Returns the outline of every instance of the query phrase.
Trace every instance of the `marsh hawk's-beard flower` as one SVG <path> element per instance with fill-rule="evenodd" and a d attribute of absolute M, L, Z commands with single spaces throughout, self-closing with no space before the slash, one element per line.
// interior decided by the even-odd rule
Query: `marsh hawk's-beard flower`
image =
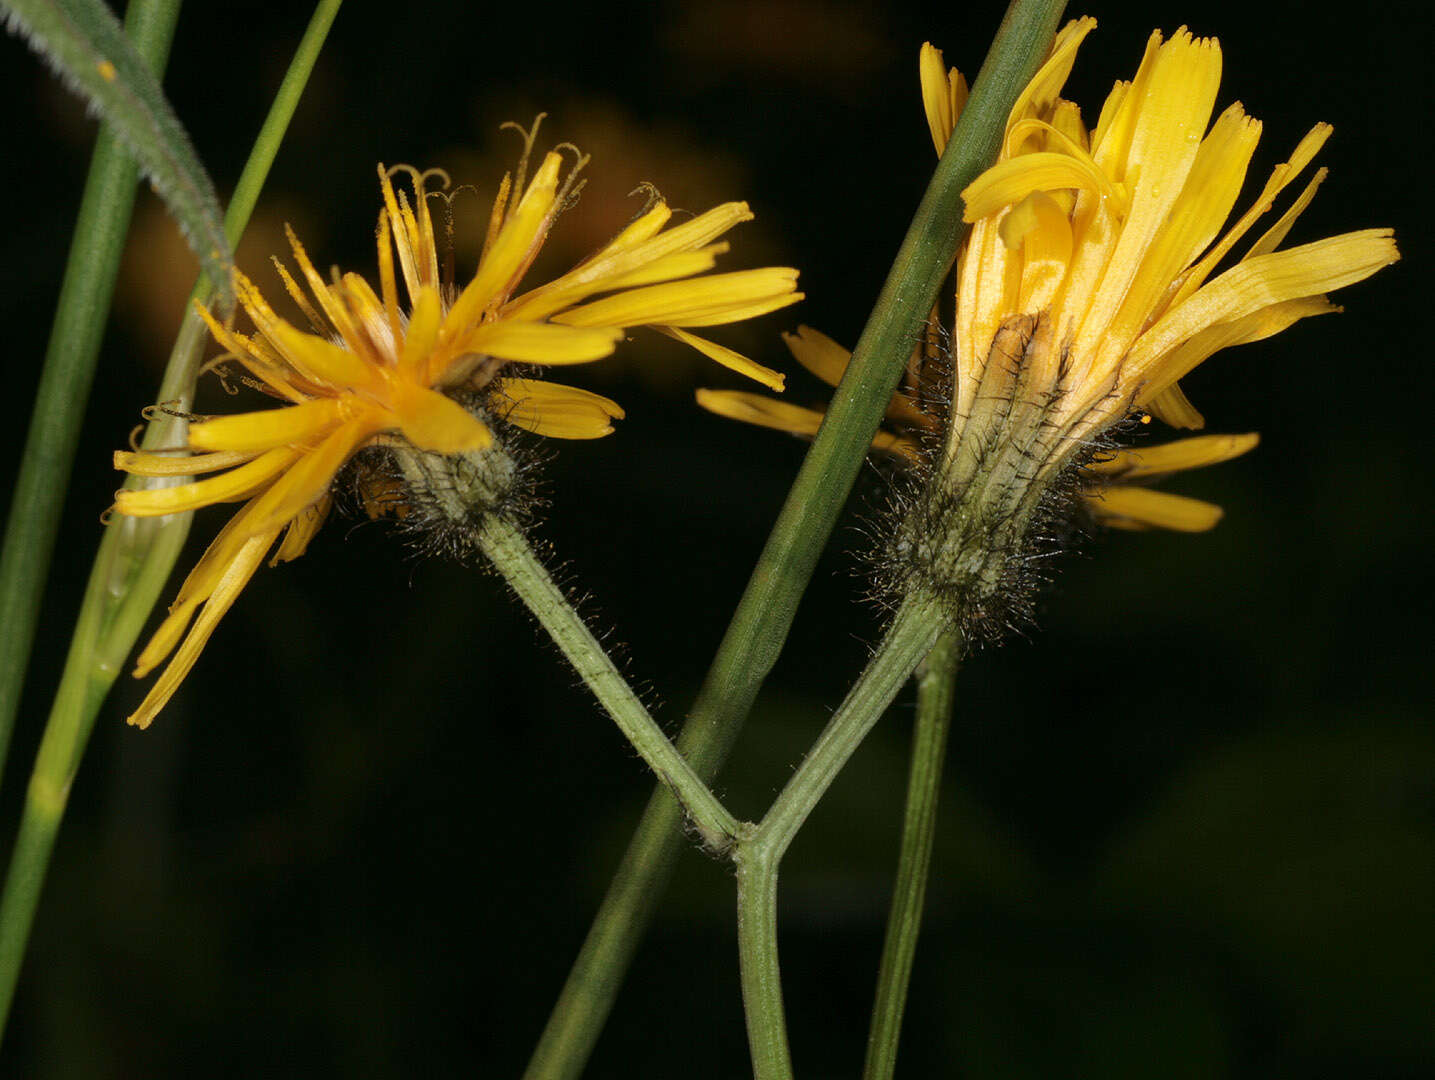
<path fill-rule="evenodd" d="M 542 368 L 591 362 L 609 354 L 632 327 L 651 327 L 776 390 L 783 377 L 691 330 L 753 318 L 800 300 L 794 269 L 776 267 L 708 274 L 728 246 L 718 238 L 753 215 L 745 203 L 729 202 L 669 228 L 672 210 L 658 197 L 608 244 L 564 275 L 521 293 L 517 290 L 564 205 L 576 194 L 575 177 L 584 159 L 564 175 L 562 154 L 549 152 L 525 185 L 532 133 L 525 133 L 526 149 L 516 173 L 505 177 L 488 217 L 485 243 L 474 277 L 460 288 L 442 272 L 429 201 L 444 196 L 427 185 L 449 183 L 442 171 L 378 167 L 383 203 L 377 228 L 378 290 L 353 272 L 324 281 L 291 231 L 292 254 L 308 291 L 276 260 L 284 286 L 310 326 L 304 331 L 277 315 L 249 279 L 236 271 L 235 292 L 255 331 L 247 336 L 201 311 L 214 337 L 251 384 L 279 400 L 279 407 L 191 421 L 183 447 L 115 453 L 116 467 L 136 477 L 202 478 L 189 483 L 120 490 L 114 510 L 133 517 L 171 514 L 225 502 L 243 502 L 185 580 L 165 619 L 136 660 L 136 678 L 170 660 L 129 722 L 146 727 L 175 692 L 223 616 L 272 548 L 271 565 L 301 556 L 329 513 L 337 474 L 359 454 L 381 457 L 366 470 L 360 494 L 371 512 L 421 513 L 436 527 L 469 525 L 510 505 L 517 468 L 498 437 L 509 425 L 548 437 L 585 440 L 607 434 L 623 409 L 603 396 L 535 376 Z M 401 173 L 412 183 L 412 198 L 392 182 Z"/>

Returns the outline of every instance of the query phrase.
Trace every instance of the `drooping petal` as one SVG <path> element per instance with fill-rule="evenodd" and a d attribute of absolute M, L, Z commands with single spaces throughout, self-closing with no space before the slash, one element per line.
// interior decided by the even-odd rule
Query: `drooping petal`
<path fill-rule="evenodd" d="M 129 723 L 142 729 L 147 727 L 173 695 L 198 658 L 214 629 L 252 576 L 279 532 L 275 529 L 249 538 L 225 570 L 175 655 L 136 710 L 128 719 Z"/>
<path fill-rule="evenodd" d="M 834 388 L 838 385 L 851 359 L 851 353 L 828 336 L 806 325 L 800 325 L 794 333 L 782 333 L 782 340 L 797 361 L 812 374 Z"/>
<path fill-rule="evenodd" d="M 571 439 L 588 439 L 601 437 L 614 431 L 612 420 L 621 418 L 626 414 L 618 404 L 600 395 L 578 388 L 539 380 L 509 378 L 498 381 L 500 407 L 504 420 L 543 436 Z"/>
<path fill-rule="evenodd" d="M 675 327 L 661 326 L 655 329 L 695 349 L 704 355 L 722 365 L 749 377 L 775 391 L 782 392 L 785 385 L 785 376 L 781 373 L 761 365 L 734 350 L 689 333 Z"/>
<path fill-rule="evenodd" d="M 399 384 L 391 398 L 392 415 L 404 437 L 415 446 L 428 452 L 449 455 L 484 449 L 491 443 L 492 437 L 486 425 L 456 402 L 441 393 L 411 384 Z"/>
<path fill-rule="evenodd" d="M 1152 527 L 1191 533 L 1207 531 L 1215 526 L 1224 514 L 1221 508 L 1208 502 L 1167 492 L 1135 487 L 1111 487 L 1088 499 L 1087 504 L 1099 521 L 1111 527 L 1138 530 Z"/>
<path fill-rule="evenodd" d="M 1091 463 L 1086 470 L 1092 474 L 1113 480 L 1125 481 L 1156 476 L 1213 465 L 1231 460 L 1252 450 L 1260 442 L 1258 433 L 1220 434 L 1194 437 L 1157 445 L 1128 448 L 1117 451 L 1108 458 Z"/>

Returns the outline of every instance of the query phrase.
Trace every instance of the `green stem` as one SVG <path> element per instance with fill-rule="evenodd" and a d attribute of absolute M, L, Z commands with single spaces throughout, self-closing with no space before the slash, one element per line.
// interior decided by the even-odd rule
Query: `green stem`
<path fill-rule="evenodd" d="M 792 1080 L 793 1073 L 787 1036 L 777 948 L 777 872 L 780 858 L 760 848 L 741 846 L 735 854 L 737 874 L 737 920 L 743 1001 L 755 1080 Z"/>
<path fill-rule="evenodd" d="M 952 137 L 908 231 L 823 424 L 806 457 L 678 739 L 678 747 L 699 776 L 710 783 L 726 759 L 761 686 L 783 646 L 799 602 L 857 474 L 902 370 L 968 228 L 961 220 L 960 192 L 994 159 L 1011 105 L 1043 61 L 1065 5 L 1064 0 L 1012 0 Z M 524 1080 L 574 1080 L 582 1071 L 615 1000 L 622 979 L 683 847 L 680 809 L 661 787 L 651 798 L 530 1061 Z"/>
<path fill-rule="evenodd" d="M 148 519 L 115 516 L 107 526 L 86 589 L 66 663 L 35 762 L 0 907 L 0 1032 L 8 1016 L 46 870 L 68 797 L 98 712 L 167 580 L 187 536 L 190 514 Z M 321 0 L 276 97 L 241 177 L 224 222 L 231 246 L 238 244 L 298 100 L 342 0 Z M 182 325 L 162 382 L 158 400 L 189 402 L 204 338 L 202 323 L 191 313 Z M 177 418 L 162 415 L 146 432 L 145 446 L 175 444 Z M 201 278 L 192 295 L 197 299 L 209 295 L 208 279 Z M 177 0 L 154 0 L 157 5 L 178 8 Z M 135 0 L 131 13 L 145 5 L 151 0 Z"/>
<path fill-rule="evenodd" d="M 6 629 L 0 652 L 0 774 L 4 768 L 71 470 L 134 203 L 138 169 L 110 128 L 102 126 L 97 136 L 48 345 L 20 469 L 15 482 L 0 560 L 0 625 Z M 165 66 L 178 14 L 179 0 L 133 0 L 126 17 L 127 30 L 138 52 L 159 73 Z"/>
<path fill-rule="evenodd" d="M 739 950 L 752 1059 L 757 1080 L 785 1080 L 790 1077 L 777 958 L 776 921 L 776 878 L 781 859 L 809 814 L 914 671 L 936 644 L 945 624 L 940 605 L 927 597 L 911 596 L 903 604 L 865 670 L 758 826 L 738 844 L 734 857 L 738 867 Z M 741 872 L 745 866 L 753 867 L 749 883 Z"/>
<path fill-rule="evenodd" d="M 725 853 L 742 830 L 739 822 L 726 810 L 659 727 L 533 551 L 521 529 L 495 514 L 486 521 L 479 539 L 481 549 L 536 618 L 630 742 L 666 787 L 674 792 L 697 827 L 706 848 L 715 853 Z"/>
<path fill-rule="evenodd" d="M 903 1015 L 920 927 L 934 842 L 937 806 L 954 698 L 955 676 L 961 660 L 960 640 L 953 633 L 944 634 L 917 672 L 917 707 L 899 860 L 878 978 L 863 1080 L 890 1080 L 894 1072 Z"/>

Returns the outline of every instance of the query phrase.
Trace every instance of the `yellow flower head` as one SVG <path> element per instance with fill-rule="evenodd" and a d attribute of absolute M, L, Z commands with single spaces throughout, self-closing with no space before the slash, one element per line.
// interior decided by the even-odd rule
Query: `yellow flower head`
<path fill-rule="evenodd" d="M 1091 128 L 1061 92 L 1081 43 L 1096 21 L 1083 17 L 1062 29 L 1047 60 L 1011 109 L 997 161 L 962 193 L 971 232 L 957 261 L 951 422 L 923 502 L 897 542 L 914 555 L 909 587 L 954 594 L 965 608 L 1000 610 L 1005 593 L 1020 593 L 1035 534 L 1075 484 L 1099 519 L 1124 527 L 1208 528 L 1220 515 L 1215 507 L 1124 484 L 1234 456 L 1254 446 L 1255 436 L 1206 437 L 1112 455 L 1100 449 L 1104 435 L 1130 417 L 1152 414 L 1178 427 L 1201 427 L 1204 422 L 1177 382 L 1219 349 L 1269 337 L 1305 317 L 1337 310 L 1324 293 L 1360 281 L 1399 258 L 1389 229 L 1368 229 L 1285 249 L 1280 247 L 1326 173 L 1318 171 L 1286 211 L 1235 258 L 1235 248 L 1310 163 L 1332 130 L 1318 123 L 1274 171 L 1249 209 L 1228 225 L 1262 129 L 1236 102 L 1212 120 L 1221 73 L 1220 45 L 1180 29 L 1168 40 L 1155 31 L 1132 81 L 1116 83 Z M 952 129 L 963 86 L 928 45 L 921 64 L 924 103 L 939 152 Z"/>
<path fill-rule="evenodd" d="M 1047 61 L 1011 110 L 998 161 L 963 192 L 971 233 L 959 264 L 957 293 L 955 419 L 948 454 L 976 453 L 991 436 L 991 402 L 1019 401 L 1016 410 L 1036 404 L 1051 434 L 1041 441 L 1045 468 L 1057 468 L 1074 448 L 1134 410 L 1147 409 L 1175 426 L 1200 427 L 1203 420 L 1184 398 L 1176 382 L 1219 349 L 1268 337 L 1305 317 L 1337 310 L 1323 294 L 1367 277 L 1399 258 L 1389 229 L 1368 229 L 1278 251 L 1326 173 L 1320 169 L 1287 211 L 1219 275 L 1216 269 L 1312 160 L 1332 130 L 1318 123 L 1273 173 L 1248 211 L 1221 234 L 1240 192 L 1262 126 L 1234 102 L 1211 123 L 1221 71 L 1221 51 L 1215 39 L 1195 39 L 1183 27 L 1168 41 L 1154 31 L 1134 79 L 1116 84 L 1090 130 L 1076 105 L 1059 97 L 1081 41 L 1097 24 L 1086 17 L 1064 27 Z M 934 49 L 922 65 L 925 98 L 934 132 L 950 125 L 934 106 L 942 61 Z"/>
<path fill-rule="evenodd" d="M 550 151 L 525 185 L 527 149 L 516 173 L 505 177 L 491 209 L 483 252 L 471 281 L 460 288 L 441 276 L 428 184 L 448 182 L 442 171 L 378 167 L 383 204 L 377 227 L 378 290 L 353 272 L 324 281 L 292 233 L 290 246 L 308 292 L 275 260 L 283 283 L 311 326 L 303 331 L 276 315 L 247 276 L 235 272 L 236 293 L 256 332 L 246 336 L 201 311 L 215 338 L 257 385 L 284 403 L 277 408 L 192 422 L 186 445 L 170 452 L 116 452 L 115 466 L 137 477 L 179 478 L 208 474 L 192 483 L 120 490 L 114 509 L 130 516 L 166 515 L 224 502 L 244 502 L 188 576 L 163 623 L 138 658 L 134 675 L 143 677 L 174 651 L 175 655 L 129 722 L 147 727 L 191 668 L 218 622 L 283 532 L 270 565 L 300 556 L 326 517 L 337 472 L 365 446 L 390 446 L 438 456 L 483 454 L 493 442 L 493 424 L 500 420 L 546 436 L 580 439 L 606 435 L 623 410 L 609 399 L 576 388 L 507 372 L 509 365 L 569 365 L 608 356 L 631 327 L 650 326 L 777 390 L 783 377 L 689 331 L 759 316 L 799 300 L 794 269 L 774 267 L 708 275 L 728 246 L 718 238 L 753 215 L 744 202 L 727 203 L 670 228 L 671 209 L 657 199 L 601 250 L 562 276 L 520 294 L 517 290 L 564 204 L 573 194 L 579 163 L 563 177 L 563 155 Z M 391 181 L 399 172 L 411 179 L 412 199 Z"/>

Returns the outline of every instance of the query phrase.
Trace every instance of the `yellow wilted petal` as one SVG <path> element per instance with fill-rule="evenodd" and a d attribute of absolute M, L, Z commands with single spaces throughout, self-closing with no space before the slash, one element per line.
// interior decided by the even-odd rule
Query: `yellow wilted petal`
<path fill-rule="evenodd" d="M 539 287 L 516 299 L 503 313 L 508 317 L 534 320 L 548 316 L 595 293 L 614 288 L 612 283 L 658 260 L 675 254 L 705 247 L 738 224 L 753 219 L 753 214 L 746 202 L 729 202 L 714 208 L 692 220 L 636 243 L 617 246 L 611 244 L 596 256 L 554 281 Z"/>
<path fill-rule="evenodd" d="M 1098 519 L 1108 526 L 1130 529 L 1158 528 L 1191 533 L 1207 531 L 1216 525 L 1223 515 L 1222 508 L 1207 502 L 1166 492 L 1136 487 L 1112 487 L 1088 498 L 1087 504 Z"/>
<path fill-rule="evenodd" d="M 929 42 L 924 42 L 919 53 L 919 78 L 924 109 L 937 155 L 941 156 L 951 135 L 956 119 L 952 109 L 951 88 L 942 52 Z"/>
<path fill-rule="evenodd" d="M 269 534 L 273 536 L 292 519 L 327 493 L 337 473 L 355 451 L 379 429 L 375 416 L 366 415 L 349 421 L 336 429 L 319 445 L 306 453 L 257 499 L 247 511 L 248 517 L 246 524 L 248 535 Z"/>
<path fill-rule="evenodd" d="M 256 342 L 242 335 L 235 333 L 217 321 L 205 306 L 196 301 L 192 305 L 193 310 L 202 318 L 216 341 L 275 392 L 297 403 L 307 399 L 290 382 L 284 373 L 273 367 L 258 355 Z"/>
<path fill-rule="evenodd" d="M 781 373 L 760 365 L 736 351 L 670 326 L 657 326 L 657 330 L 695 349 L 707 357 L 728 368 L 755 380 L 775 391 L 782 392 L 785 385 L 785 376 Z"/>
<path fill-rule="evenodd" d="M 1057 35 L 1051 46 L 1050 55 L 1016 100 L 1009 114 L 1009 125 L 1028 116 L 1041 116 L 1049 111 L 1067 80 L 1073 67 L 1078 49 L 1084 39 L 1098 24 L 1095 18 L 1087 16 L 1069 21 Z"/>
<path fill-rule="evenodd" d="M 1180 286 L 1171 302 L 1173 307 L 1187 298 L 1200 288 L 1215 267 L 1259 218 L 1269 211 L 1280 192 L 1299 175 L 1314 157 L 1333 131 L 1329 124 L 1321 123 L 1314 126 L 1301 141 L 1287 162 L 1276 166 L 1256 202 L 1201 259 L 1182 279 Z"/>
<path fill-rule="evenodd" d="M 1288 328 L 1300 319 L 1341 311 L 1324 296 L 1312 296 L 1269 306 L 1247 316 L 1207 328 L 1154 362 L 1147 382 L 1135 396 L 1135 406 L 1146 406 L 1214 353 L 1220 350 L 1265 339 Z"/>
<path fill-rule="evenodd" d="M 341 419 L 341 407 L 339 399 L 321 398 L 301 404 L 215 418 L 191 424 L 188 445 L 197 450 L 255 452 L 314 439 Z"/>
<path fill-rule="evenodd" d="M 1163 444 L 1122 449 L 1106 460 L 1098 460 L 1088 466 L 1088 471 L 1099 476 L 1125 480 L 1152 477 L 1179 471 L 1205 467 L 1229 461 L 1250 451 L 1260 442 L 1258 433 L 1241 434 L 1216 434 L 1183 439 Z"/>
<path fill-rule="evenodd" d="M 128 723 L 145 729 L 172 696 L 195 663 L 216 626 L 255 572 L 265 552 L 277 536 L 278 529 L 253 536 L 246 542 L 224 572 L 176 654 L 134 713 L 128 719 Z"/>
<path fill-rule="evenodd" d="M 695 392 L 697 405 L 720 416 L 747 423 L 801 435 L 815 436 L 825 415 L 822 411 L 806 408 L 752 393 L 701 388 Z"/>
<path fill-rule="evenodd" d="M 442 393 L 412 384 L 401 384 L 391 396 L 392 418 L 407 440 L 420 449 L 439 454 L 453 454 L 484 449 L 492 442 L 492 436 L 485 424 L 456 402 Z"/>
<path fill-rule="evenodd" d="M 443 323 L 442 333 L 446 339 L 452 339 L 476 324 L 490 304 L 512 289 L 542 244 L 553 210 L 562 158 L 557 152 L 549 152 L 519 203 L 483 256 L 475 276 L 450 309 Z"/>
<path fill-rule="evenodd" d="M 672 211 L 660 198 L 655 204 L 641 214 L 607 244 L 603 254 L 613 253 L 633 247 L 649 239 L 661 231 L 671 217 Z"/>
<path fill-rule="evenodd" d="M 1358 282 L 1400 259 L 1390 229 L 1370 229 L 1336 236 L 1291 249 L 1256 256 L 1229 269 L 1178 306 L 1170 310 L 1136 342 L 1127 359 L 1132 374 L 1142 375 L 1168 352 L 1209 326 L 1242 318 L 1268 306 L 1321 294 Z"/>
<path fill-rule="evenodd" d="M 1152 305 L 1183 265 L 1145 269 L 1148 253 L 1161 258 L 1155 247 L 1194 165 L 1216 96 L 1221 72 L 1221 52 L 1214 39 L 1195 39 L 1181 30 L 1159 50 L 1140 100 L 1124 164 L 1124 175 L 1133 179 L 1128 210 L 1098 286 L 1092 294 L 1071 349 L 1077 359 L 1074 378 L 1079 381 L 1087 370 L 1105 371 L 1121 357 L 1144 324 Z"/>
<path fill-rule="evenodd" d="M 441 379 L 443 373 L 429 369 L 429 363 L 437 338 L 442 316 L 440 298 L 436 288 L 426 286 L 420 289 L 415 299 L 407 330 L 403 339 L 403 349 L 398 369 L 403 373 L 415 378 Z"/>
<path fill-rule="evenodd" d="M 1298 218 L 1311 203 L 1317 190 L 1328 174 L 1327 168 L 1321 168 L 1316 173 L 1301 194 L 1292 205 L 1281 217 L 1252 247 L 1245 257 L 1249 258 L 1276 250 L 1283 241 Z"/>
<path fill-rule="evenodd" d="M 823 411 L 801 407 L 753 393 L 701 388 L 694 393 L 700 407 L 723 417 L 767 428 L 810 437 L 815 436 L 825 416 Z M 874 437 L 871 446 L 874 451 L 897 453 L 913 461 L 919 460 L 920 454 L 916 443 L 879 428 Z"/>
<path fill-rule="evenodd" d="M 376 370 L 354 353 L 325 339 L 301 331 L 286 322 L 277 320 L 263 330 L 265 335 L 279 350 L 287 361 L 307 377 L 335 388 L 363 388 L 374 384 Z"/>
<path fill-rule="evenodd" d="M 821 380 L 834 388 L 838 385 L 851 359 L 851 353 L 825 334 L 805 325 L 800 325 L 795 333 L 782 333 L 782 339 L 796 360 L 806 369 Z"/>
<path fill-rule="evenodd" d="M 496 357 L 500 359 L 549 365 L 585 363 L 610 355 L 623 336 L 622 328 L 605 326 L 578 327 L 553 323 L 500 320 L 482 325 L 464 343 L 467 351 Z"/>
<path fill-rule="evenodd" d="M 306 508 L 289 523 L 284 538 L 268 564 L 272 567 L 293 560 L 304 554 L 310 543 L 325 521 L 332 506 L 332 496 L 326 495 L 313 505 Z"/>
<path fill-rule="evenodd" d="M 131 516 L 160 516 L 188 511 L 216 503 L 238 501 L 247 498 L 271 482 L 301 456 L 301 450 L 291 447 L 281 447 L 269 451 L 249 462 L 222 474 L 179 486 L 137 490 L 123 489 L 116 493 L 116 511 Z"/>
<path fill-rule="evenodd" d="M 115 451 L 114 468 L 139 476 L 153 477 L 188 476 L 234 467 L 254 458 L 258 452 L 239 452 L 227 451 L 178 457 L 156 452 L 139 452 Z"/>
<path fill-rule="evenodd" d="M 544 436 L 573 439 L 588 439 L 601 437 L 614 431 L 611 420 L 625 415 L 621 407 L 605 397 L 579 388 L 537 380 L 511 378 L 499 380 L 498 390 L 502 397 L 497 403 L 504 420 Z"/>
<path fill-rule="evenodd" d="M 1069 218 L 1053 198 L 1042 192 L 1033 192 L 1007 214 L 999 230 L 1007 247 L 1014 247 L 1003 230 L 1015 219 L 1014 233 L 1019 232 L 1023 252 L 1022 271 L 1018 311 L 1042 311 L 1048 307 L 1065 277 L 1072 256 L 1073 240 Z"/>
<path fill-rule="evenodd" d="M 768 267 L 758 269 L 711 275 L 696 279 L 652 285 L 618 294 L 555 315 L 553 321 L 573 326 L 634 326 L 654 324 L 691 326 L 714 324 L 708 320 L 727 321 L 750 317 L 750 312 L 772 301 L 777 301 L 764 310 L 773 310 L 792 302 L 798 272 L 792 268 Z M 728 312 L 743 312 L 729 317 Z"/>
<path fill-rule="evenodd" d="M 963 219 L 970 223 L 991 215 L 1037 191 L 1047 192 L 1065 189 L 1084 190 L 1119 200 L 1107 177 L 1089 161 L 1064 153 L 1042 151 L 1022 155 L 999 162 L 984 172 L 961 193 L 964 203 Z"/>
<path fill-rule="evenodd" d="M 1205 427 L 1205 418 L 1195 407 L 1178 384 L 1173 383 L 1168 387 L 1152 397 L 1145 406 L 1153 416 L 1170 426 L 1176 428 L 1197 429 Z"/>

